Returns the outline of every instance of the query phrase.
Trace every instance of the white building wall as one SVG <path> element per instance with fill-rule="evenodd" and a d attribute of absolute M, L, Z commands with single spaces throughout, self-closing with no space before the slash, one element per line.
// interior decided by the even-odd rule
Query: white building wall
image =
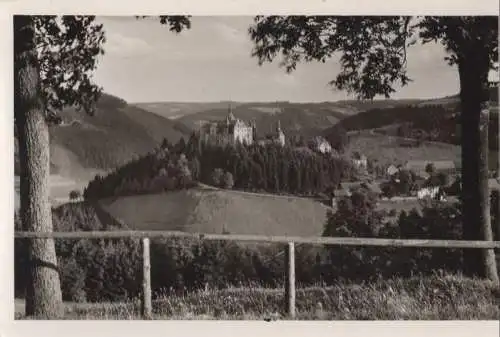
<path fill-rule="evenodd" d="M 319 151 L 323 153 L 327 153 L 331 152 L 332 149 L 330 144 L 327 142 L 322 142 L 319 146 Z"/>
<path fill-rule="evenodd" d="M 277 140 L 280 145 L 283 146 L 285 145 L 285 136 L 283 132 L 280 132 Z"/>
<path fill-rule="evenodd" d="M 428 197 L 435 198 L 439 190 L 439 187 L 432 187 L 430 188 L 424 188 L 418 191 L 417 193 L 417 197 L 420 199 L 422 199 Z"/>
<path fill-rule="evenodd" d="M 247 126 L 239 122 L 235 125 L 234 130 L 234 140 L 241 143 L 248 144 L 252 144 L 253 142 L 253 130 L 251 126 Z"/>

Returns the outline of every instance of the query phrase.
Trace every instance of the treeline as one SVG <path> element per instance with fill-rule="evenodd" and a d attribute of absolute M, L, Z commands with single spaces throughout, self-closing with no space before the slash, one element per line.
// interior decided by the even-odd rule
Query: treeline
<path fill-rule="evenodd" d="M 83 197 L 87 200 L 91 200 L 110 197 L 155 193 L 192 187 L 198 176 L 199 172 L 199 164 L 196 158 L 189 160 L 183 152 L 185 145 L 183 140 L 179 142 L 176 146 L 172 146 L 165 139 L 161 146 L 147 154 L 134 159 L 114 170 L 104 177 L 98 175 L 91 181 L 85 189 Z"/>
<path fill-rule="evenodd" d="M 422 141 L 435 141 L 459 145 L 461 137 L 460 134 L 460 110 L 458 104 L 452 105 L 448 107 L 438 104 L 434 105 L 416 106 L 412 105 L 400 106 L 392 108 L 372 109 L 349 117 L 342 120 L 333 127 L 327 131 L 327 134 L 333 133 L 342 128 L 348 131 L 371 129 L 378 129 L 392 125 L 400 125 L 392 133 L 393 136 L 412 138 Z M 498 150 L 499 118 L 498 112 L 490 112 L 489 133 L 489 146 L 491 150 Z M 379 130 L 382 132 L 388 132 L 384 130 Z"/>
<path fill-rule="evenodd" d="M 154 296 L 170 292 L 182 292 L 202 289 L 207 285 L 212 288 L 250 285 L 268 287 L 283 286 L 286 265 L 282 255 L 283 245 L 273 244 L 246 244 L 234 242 L 220 242 L 181 238 L 171 238 L 151 241 L 151 277 Z M 456 273 L 463 270 L 462 249 L 447 249 L 339 247 L 296 245 L 296 273 L 297 283 L 302 286 L 318 284 L 330 285 L 340 280 L 360 282 L 395 276 L 428 275 L 440 270 Z M 139 240 L 131 239 L 56 240 L 56 248 L 64 301 L 119 301 L 136 297 L 140 294 L 142 257 Z M 340 237 L 372 237 L 402 239 L 443 239 L 462 240 L 460 205 L 454 205 L 435 203 L 424 206 L 421 211 L 402 212 L 395 222 L 385 220 L 385 212 L 377 209 L 376 198 L 363 191 L 358 191 L 339 202 L 338 212 L 329 214 L 323 235 Z M 103 223 L 89 203 L 76 203 L 62 206 L 53 212 L 55 230 L 62 231 L 119 230 L 119 224 L 109 225 Z M 23 297 L 28 279 L 27 268 L 29 261 L 24 240 L 15 240 L 15 284 L 16 296 Z M 498 206 L 492 212 L 492 222 L 498 229 Z M 492 201 L 492 205 L 498 204 L 498 194 Z M 16 219 L 16 230 L 21 225 Z"/>
<path fill-rule="evenodd" d="M 444 118 L 452 116 L 456 109 L 445 107 L 441 105 L 428 105 L 424 106 L 406 105 L 402 105 L 391 108 L 378 108 L 359 113 L 342 120 L 331 129 L 341 127 L 348 131 L 380 128 L 389 125 L 405 123 L 414 123 L 420 127 L 428 130 L 439 127 L 439 122 Z"/>
<path fill-rule="evenodd" d="M 233 189 L 300 195 L 309 195 L 326 192 L 337 187 L 341 180 L 349 174 L 349 164 L 340 158 L 312 152 L 305 148 L 297 148 L 270 144 L 263 146 L 258 145 L 246 146 L 238 145 L 234 146 L 230 145 L 223 147 L 206 143 L 201 145 L 200 158 L 201 169 L 200 180 L 209 184 L 213 183 L 214 171 L 220 169 L 225 172 L 231 173 L 233 180 Z"/>
<path fill-rule="evenodd" d="M 459 114 L 453 115 L 452 116 L 448 115 L 438 115 L 428 119 L 417 119 L 411 123 L 403 124 L 398 127 L 396 134 L 398 137 L 413 138 L 420 140 L 435 141 L 459 145 L 461 144 L 461 123 Z M 498 150 L 499 138 L 499 116 L 497 112 L 490 115 L 488 134 L 489 150 Z"/>
<path fill-rule="evenodd" d="M 154 193 L 191 187 L 198 181 L 212 185 L 243 190 L 300 195 L 311 195 L 330 191 L 338 186 L 341 179 L 347 179 L 353 174 L 348 163 L 339 157 L 315 153 L 307 148 L 283 147 L 271 144 L 263 146 L 259 145 L 245 146 L 238 144 L 217 144 L 201 141 L 194 132 L 186 143 L 183 138 L 174 146 L 165 140 L 159 147 L 148 154 L 134 159 L 103 177 L 97 176 L 90 182 L 83 193 L 86 200 L 129 195 Z M 223 179 L 227 183 L 220 183 Z"/>

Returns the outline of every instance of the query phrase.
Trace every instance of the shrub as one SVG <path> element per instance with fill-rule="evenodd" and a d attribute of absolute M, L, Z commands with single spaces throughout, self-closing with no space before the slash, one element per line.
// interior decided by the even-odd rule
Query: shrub
<path fill-rule="evenodd" d="M 393 182 L 387 182 L 381 185 L 382 195 L 390 199 L 396 195 L 396 189 Z"/>
<path fill-rule="evenodd" d="M 140 256 L 139 244 L 133 240 L 64 240 L 58 239 L 56 243 L 56 251 L 61 279 L 61 284 L 63 299 L 67 301 L 88 301 L 121 299 L 136 295 L 140 285 Z M 111 230 L 116 229 L 115 224 L 103 225 L 97 216 L 92 206 L 84 203 L 74 203 L 63 205 L 53 211 L 54 231 L 88 231 Z M 15 247 L 15 288 L 16 296 L 22 297 L 28 280 L 27 269 L 29 262 L 27 255 L 27 240 L 16 240 Z M 20 228 L 19 221 L 16 221 L 16 229 Z"/>
<path fill-rule="evenodd" d="M 72 200 L 77 200 L 81 198 L 81 192 L 77 190 L 72 190 L 69 194 L 69 199 Z"/>

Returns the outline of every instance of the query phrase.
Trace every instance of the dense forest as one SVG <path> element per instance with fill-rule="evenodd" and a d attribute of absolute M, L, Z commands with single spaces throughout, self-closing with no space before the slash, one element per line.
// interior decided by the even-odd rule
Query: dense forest
<path fill-rule="evenodd" d="M 109 197 L 156 193 L 165 191 L 182 189 L 191 187 L 197 178 L 197 169 L 192 165 L 196 163 L 196 160 L 189 160 L 183 152 L 184 142 L 183 137 L 174 147 L 165 139 L 159 147 L 142 156 L 138 156 L 103 177 L 98 175 L 91 181 L 85 189 L 83 195 L 86 200 L 92 200 Z"/>
<path fill-rule="evenodd" d="M 298 148 L 289 146 L 269 145 L 263 146 L 255 145 L 246 147 L 241 145 L 221 147 L 209 144 L 202 144 L 202 148 L 199 158 L 201 166 L 200 181 L 209 183 L 213 183 L 213 172 L 218 169 L 232 173 L 235 189 L 299 195 L 311 195 L 326 192 L 337 186 L 342 178 L 347 177 L 349 165 L 339 157 L 314 152 L 304 147 Z"/>
<path fill-rule="evenodd" d="M 52 125 L 49 130 L 51 150 L 51 172 L 56 173 L 59 169 L 71 171 L 75 165 L 86 169 L 108 170 L 124 164 L 130 160 L 132 156 L 146 154 L 164 138 L 176 143 L 181 137 L 188 137 L 191 130 L 181 123 L 167 119 L 139 108 L 126 102 L 118 97 L 103 93 L 97 102 L 95 114 L 91 116 L 73 107 L 66 107 L 61 111 L 62 125 Z M 14 126 L 15 147 L 14 158 L 16 175 L 20 175 L 17 140 L 17 131 Z"/>
<path fill-rule="evenodd" d="M 139 194 L 146 194 L 191 187 L 197 182 L 243 190 L 299 195 L 311 195 L 328 192 L 337 187 L 341 180 L 352 174 L 348 163 L 339 157 L 328 154 L 317 153 L 305 147 L 299 148 L 288 146 L 283 147 L 271 144 L 263 146 L 257 145 L 245 146 L 238 144 L 227 144 L 223 146 L 200 141 L 194 132 L 186 143 L 183 138 L 173 146 L 166 139 L 160 146 L 146 155 L 134 159 L 104 177 L 96 176 L 88 185 L 84 192 L 85 200 Z"/>

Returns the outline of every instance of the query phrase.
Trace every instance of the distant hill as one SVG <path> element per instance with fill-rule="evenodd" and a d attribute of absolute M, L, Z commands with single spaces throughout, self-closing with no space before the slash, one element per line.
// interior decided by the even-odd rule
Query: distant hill
<path fill-rule="evenodd" d="M 374 130 L 389 135 L 396 136 L 400 127 L 403 126 L 409 130 L 405 137 L 414 138 L 409 134 L 412 130 L 425 133 L 426 140 L 440 141 L 448 143 L 459 144 L 460 135 L 457 130 L 459 125 L 460 103 L 458 94 L 446 97 L 422 101 L 410 104 L 392 107 L 378 107 L 344 118 L 337 124 L 327 129 L 323 130 L 322 135 L 327 137 L 334 133 L 341 128 L 347 131 Z M 490 134 L 498 136 L 498 93 L 496 89 L 491 89 L 491 117 Z M 490 143 L 495 143 L 494 136 Z"/>
<path fill-rule="evenodd" d="M 431 107 L 436 108 L 441 112 L 447 113 L 449 117 L 460 110 L 460 99 L 458 94 L 434 99 L 420 100 L 398 100 L 392 102 L 398 102 L 401 104 L 389 104 L 393 100 L 379 101 L 373 101 L 373 105 L 369 108 L 356 115 L 352 115 L 344 119 L 337 127 L 341 126 L 348 131 L 353 130 L 359 130 L 377 128 L 386 126 L 397 123 L 412 121 L 415 119 L 422 119 L 421 112 L 427 110 L 411 109 L 406 109 L 407 107 L 420 108 L 427 108 Z M 490 92 L 491 109 L 493 114 L 498 113 L 498 89 L 491 87 Z M 385 101 L 387 104 L 380 104 Z M 433 114 L 426 114 L 430 117 Z M 365 108 L 370 105 L 364 105 Z M 356 104 L 356 101 L 351 104 Z M 442 116 L 438 116 L 440 119 Z"/>
<path fill-rule="evenodd" d="M 65 109 L 60 113 L 64 124 L 50 128 L 51 148 L 51 172 L 73 177 L 84 175 L 89 172 L 109 170 L 121 165 L 128 161 L 134 156 L 144 154 L 153 149 L 164 137 L 173 143 L 183 136 L 187 138 L 191 131 L 184 125 L 157 115 L 129 104 L 121 99 L 104 93 L 97 104 L 97 109 L 94 116 L 89 116 L 85 112 L 70 108 Z M 15 159 L 17 162 L 17 145 L 16 143 Z"/>
<path fill-rule="evenodd" d="M 287 137 L 295 135 L 301 135 L 306 136 L 315 134 L 319 130 L 323 129 L 336 123 L 347 115 L 343 109 L 329 103 L 283 103 L 278 105 L 274 104 L 258 103 L 246 103 L 231 107 L 236 117 L 248 122 L 254 120 L 257 126 L 257 132 L 259 137 L 263 137 L 267 134 L 274 131 L 279 121 L 283 130 Z M 209 121 L 218 120 L 223 120 L 228 115 L 228 105 L 222 108 L 212 109 L 192 114 L 187 115 L 178 119 L 178 121 L 183 123 L 192 129 L 197 129 L 203 124 Z"/>
<path fill-rule="evenodd" d="M 227 190 L 213 190 L 201 188 L 155 194 L 107 199 L 98 201 L 103 210 L 116 220 L 135 230 L 170 230 L 200 233 L 217 233 L 273 235 L 314 236 L 321 235 L 325 221 L 328 207 L 318 202 L 305 198 L 266 196 Z"/>
<path fill-rule="evenodd" d="M 134 106 L 149 111 L 166 118 L 175 119 L 192 114 L 215 109 L 227 110 L 229 103 L 234 107 L 242 104 L 237 102 L 222 101 L 220 102 L 146 102 L 132 103 Z"/>
<path fill-rule="evenodd" d="M 336 103 L 355 110 L 355 111 L 360 112 L 366 111 L 372 109 L 380 109 L 397 107 L 402 105 L 419 104 L 425 100 L 419 99 L 378 99 L 376 100 L 343 100 L 336 102 Z"/>
<path fill-rule="evenodd" d="M 411 104 L 417 104 L 424 101 L 416 99 L 402 99 L 400 100 L 380 100 L 368 101 L 348 100 L 333 102 L 302 103 L 290 102 L 218 102 L 196 103 L 170 102 L 136 103 L 135 105 L 141 108 L 182 123 L 191 129 L 197 129 L 207 121 L 222 120 L 227 116 L 230 103 L 235 117 L 248 121 L 255 120 L 257 125 L 259 138 L 274 130 L 279 119 L 282 128 L 287 137 L 300 136 L 308 137 L 313 136 L 346 118 L 367 110 L 375 108 L 388 108 Z"/>
<path fill-rule="evenodd" d="M 349 135 L 349 143 L 345 149 L 347 153 L 360 152 L 382 164 L 401 163 L 407 160 L 453 160 L 458 167 L 461 161 L 460 148 L 460 102 L 458 95 L 422 101 L 416 103 L 387 108 L 375 108 L 344 118 L 335 125 L 320 132 L 328 139 L 342 129 L 347 131 Z M 490 169 L 496 169 L 498 165 L 498 125 L 498 93 L 496 89 L 491 90 L 489 137 L 490 147 Z M 418 146 L 408 146 L 410 139 L 419 139 L 422 143 Z"/>

